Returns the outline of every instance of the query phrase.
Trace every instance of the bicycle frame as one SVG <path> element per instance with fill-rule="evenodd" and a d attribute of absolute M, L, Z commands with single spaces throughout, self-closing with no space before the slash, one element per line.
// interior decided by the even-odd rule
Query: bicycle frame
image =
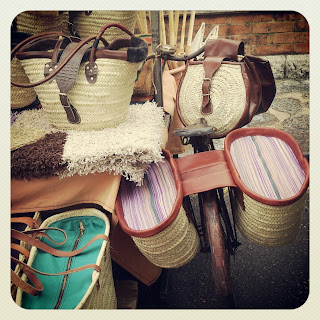
<path fill-rule="evenodd" d="M 189 210 L 189 216 L 198 231 L 201 241 L 201 252 L 211 251 L 212 270 L 214 279 L 216 294 L 226 297 L 230 302 L 233 308 L 235 305 L 232 290 L 232 284 L 230 272 L 230 266 L 229 255 L 234 254 L 235 248 L 239 245 L 235 231 L 233 232 L 227 208 L 224 199 L 224 193 L 223 189 L 217 189 L 198 194 L 201 223 L 201 225 L 198 225 L 194 215 L 191 202 L 187 196 L 183 201 Z M 154 59 L 154 81 L 156 89 L 155 99 L 159 106 L 163 108 L 162 91 L 162 60 L 174 60 L 185 61 L 194 57 L 203 52 L 203 47 L 191 56 L 180 58 L 175 57 L 167 53 L 161 53 L 160 46 L 159 23 L 159 13 L 152 10 L 151 15 L 153 40 L 152 41 L 154 55 L 150 56 Z M 209 134 L 190 138 L 183 137 L 181 141 L 185 144 L 191 143 L 195 153 L 212 150 L 214 150 L 214 146 Z M 165 121 L 168 129 L 170 124 L 170 115 L 165 115 Z M 220 220 L 224 221 L 225 231 Z M 229 191 L 229 196 L 231 196 L 231 191 Z"/>

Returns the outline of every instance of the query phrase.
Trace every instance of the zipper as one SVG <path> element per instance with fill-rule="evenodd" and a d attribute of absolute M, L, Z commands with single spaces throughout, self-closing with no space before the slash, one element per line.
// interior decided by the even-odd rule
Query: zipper
<path fill-rule="evenodd" d="M 64 275 L 64 277 L 58 300 L 56 305 L 54 308 L 54 309 L 58 309 L 61 303 L 63 295 L 65 290 L 68 274 L 66 275 Z M 79 227 L 79 231 L 80 229 L 79 235 L 74 244 L 73 249 L 72 251 L 76 250 L 77 247 L 80 240 L 84 233 L 84 231 L 85 229 L 83 224 L 80 220 Z M 67 266 L 66 271 L 69 271 L 71 266 L 72 258 L 74 257 L 69 257 Z"/>

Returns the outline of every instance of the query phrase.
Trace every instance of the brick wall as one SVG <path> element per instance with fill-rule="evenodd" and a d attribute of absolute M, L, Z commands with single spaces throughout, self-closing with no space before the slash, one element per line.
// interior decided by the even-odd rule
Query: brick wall
<path fill-rule="evenodd" d="M 219 25 L 219 37 L 223 37 L 237 40 L 241 40 L 245 42 L 245 49 L 247 54 L 260 55 L 293 54 L 305 54 L 309 53 L 309 26 L 305 17 L 299 13 L 291 11 L 267 11 L 263 12 L 259 11 L 243 12 L 203 12 L 196 13 L 194 32 L 194 36 L 199 28 L 202 22 L 206 23 L 205 37 L 214 26 Z M 178 33 L 178 44 L 180 40 L 180 27 Z M 180 26 L 181 28 L 182 15 L 180 15 Z M 186 36 L 188 33 L 188 23 L 186 29 Z M 165 29 L 168 30 L 168 24 Z"/>

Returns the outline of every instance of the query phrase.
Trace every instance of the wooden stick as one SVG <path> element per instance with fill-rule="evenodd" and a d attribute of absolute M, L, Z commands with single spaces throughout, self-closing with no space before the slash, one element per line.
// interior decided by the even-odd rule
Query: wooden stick
<path fill-rule="evenodd" d="M 160 26 L 161 38 L 161 42 L 162 44 L 166 44 L 166 32 L 165 27 L 164 12 L 162 11 L 160 11 Z"/>
<path fill-rule="evenodd" d="M 139 29 L 139 33 L 142 34 L 143 34 L 143 30 L 142 27 L 143 29 L 141 19 L 139 14 L 137 14 L 137 24 Z"/>
<path fill-rule="evenodd" d="M 160 20 L 160 24 L 161 38 L 161 42 L 162 44 L 166 44 L 166 32 L 164 16 L 164 12 L 162 11 L 161 10 L 159 16 Z M 166 63 L 165 66 L 164 70 L 169 70 L 168 63 Z"/>
<path fill-rule="evenodd" d="M 186 54 L 190 54 L 191 45 L 192 41 L 193 32 L 195 19 L 195 11 L 191 11 L 189 22 L 189 29 L 187 42 L 186 49 Z"/>
<path fill-rule="evenodd" d="M 175 11 L 174 22 L 174 44 L 176 47 L 177 43 L 178 30 L 179 26 L 179 19 L 180 11 Z"/>
<path fill-rule="evenodd" d="M 148 33 L 148 29 L 146 15 L 146 11 L 139 11 L 139 13 L 141 20 L 143 31 L 144 34 L 147 34 Z"/>
<path fill-rule="evenodd" d="M 169 44 L 173 46 L 174 46 L 174 15 L 173 11 L 168 11 L 169 27 Z"/>
<path fill-rule="evenodd" d="M 176 53 L 177 56 L 184 56 L 185 52 L 184 48 L 185 30 L 186 25 L 187 11 L 184 11 L 183 14 L 182 23 L 180 39 L 180 43 L 177 48 Z M 182 66 L 186 63 L 181 61 L 177 63 L 179 65 L 177 66 Z"/>
<path fill-rule="evenodd" d="M 186 25 L 187 11 L 184 11 L 183 14 L 183 18 L 182 23 L 181 32 L 180 47 L 178 47 L 184 51 L 184 47 L 185 31 Z"/>

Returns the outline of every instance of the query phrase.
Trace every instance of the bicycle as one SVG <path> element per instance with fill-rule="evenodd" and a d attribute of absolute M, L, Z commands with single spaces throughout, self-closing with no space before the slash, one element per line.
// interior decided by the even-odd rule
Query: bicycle
<path fill-rule="evenodd" d="M 201 246 L 201 252 L 211 252 L 211 262 L 216 294 L 225 297 L 231 308 L 237 307 L 235 301 L 232 288 L 232 283 L 230 271 L 230 256 L 235 254 L 237 248 L 240 244 L 237 240 L 236 228 L 233 219 L 233 226 L 227 209 L 223 187 L 206 191 L 198 194 L 201 221 L 200 225 L 196 220 L 194 210 L 189 196 L 184 198 L 184 206 L 188 208 L 189 216 L 199 234 Z M 162 61 L 172 60 L 175 61 L 185 61 L 193 59 L 203 52 L 204 46 L 189 56 L 179 57 L 174 56 L 174 48 L 167 45 L 161 46 L 159 39 L 159 26 L 157 26 L 158 16 L 158 12 L 152 12 L 152 20 L 153 48 L 155 53 L 149 56 L 148 59 L 154 58 L 154 81 L 156 89 L 155 100 L 161 108 L 163 104 L 162 97 Z M 200 153 L 208 151 L 214 151 L 215 149 L 211 136 L 214 131 L 214 127 L 209 127 L 204 119 L 200 119 L 197 123 L 184 128 L 175 130 L 174 134 L 181 137 L 182 144 L 186 145 L 191 144 L 195 153 Z M 165 114 L 165 123 L 168 129 L 170 125 L 170 115 Z M 231 198 L 233 191 L 232 186 L 229 190 L 229 197 Z M 176 159 L 179 157 L 174 155 Z"/>

